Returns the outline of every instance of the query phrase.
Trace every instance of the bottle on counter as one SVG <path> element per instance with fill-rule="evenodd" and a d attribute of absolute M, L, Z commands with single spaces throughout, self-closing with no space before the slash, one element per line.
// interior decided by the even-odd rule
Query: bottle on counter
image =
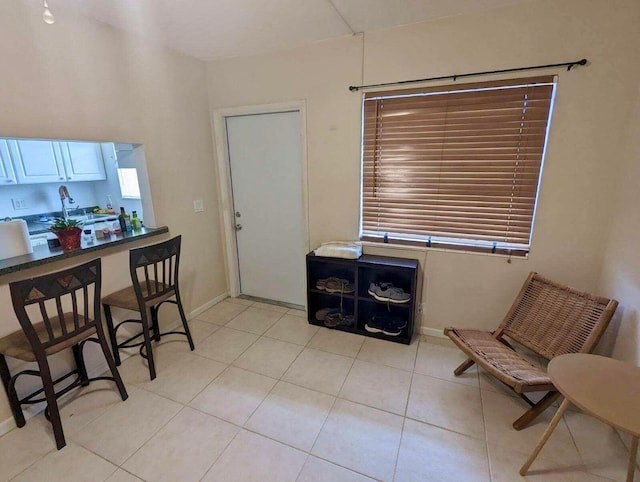
<path fill-rule="evenodd" d="M 107 194 L 106 209 L 108 210 L 112 210 L 113 206 L 113 204 L 112 199 L 110 194 Z"/>
<path fill-rule="evenodd" d="M 139 217 L 138 216 L 137 211 L 132 211 L 132 214 L 131 223 L 133 231 L 140 231 L 142 227 L 142 223 Z"/>
<path fill-rule="evenodd" d="M 120 208 L 121 212 L 119 218 L 120 227 L 123 234 L 123 235 L 128 232 L 132 232 L 133 228 L 132 229 L 131 219 L 129 215 L 126 213 L 124 206 Z"/>

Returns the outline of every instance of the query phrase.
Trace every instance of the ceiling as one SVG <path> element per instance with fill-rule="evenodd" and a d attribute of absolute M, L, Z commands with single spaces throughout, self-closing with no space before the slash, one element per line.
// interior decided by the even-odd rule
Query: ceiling
<path fill-rule="evenodd" d="M 49 0 L 49 5 L 59 21 L 63 21 L 63 9 L 73 9 L 90 18 L 159 42 L 170 48 L 203 60 L 212 60 L 235 56 L 247 55 L 295 47 L 322 40 L 369 31 L 484 10 L 522 2 L 527 0 Z"/>

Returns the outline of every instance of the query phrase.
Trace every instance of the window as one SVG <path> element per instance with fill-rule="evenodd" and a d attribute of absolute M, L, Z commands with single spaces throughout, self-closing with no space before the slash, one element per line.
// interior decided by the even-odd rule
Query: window
<path fill-rule="evenodd" d="M 538 190 L 555 87 L 554 76 L 524 79 L 443 87 L 367 93 L 363 101 L 361 216 L 360 234 L 363 240 L 438 247 L 449 247 L 525 256 L 529 250 Z"/>
<path fill-rule="evenodd" d="M 118 177 L 121 191 L 121 195 L 123 199 L 141 199 L 137 172 L 137 168 L 117 168 Z"/>

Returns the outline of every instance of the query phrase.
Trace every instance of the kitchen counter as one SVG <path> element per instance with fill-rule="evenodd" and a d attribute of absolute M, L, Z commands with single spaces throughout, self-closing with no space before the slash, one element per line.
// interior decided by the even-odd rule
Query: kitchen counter
<path fill-rule="evenodd" d="M 21 271 L 30 268 L 47 264 L 92 252 L 101 250 L 128 243 L 142 239 L 159 235 L 170 232 L 167 226 L 154 228 L 146 227 L 137 232 L 114 235 L 109 239 L 94 240 L 93 245 L 87 245 L 83 239 L 82 244 L 82 248 L 69 252 L 65 252 L 60 248 L 51 249 L 47 246 L 39 246 L 35 248 L 32 254 L 24 255 L 0 260 L 0 276 Z"/>

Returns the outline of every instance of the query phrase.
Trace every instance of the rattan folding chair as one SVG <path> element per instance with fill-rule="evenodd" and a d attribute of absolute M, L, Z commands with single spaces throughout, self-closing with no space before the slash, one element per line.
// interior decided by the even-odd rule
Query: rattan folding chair
<path fill-rule="evenodd" d="M 510 387 L 530 405 L 529 409 L 512 424 L 517 431 L 526 427 L 559 397 L 545 369 L 535 365 L 515 350 L 508 340 L 514 341 L 547 360 L 566 353 L 589 353 L 593 351 L 609 323 L 618 305 L 617 301 L 585 293 L 554 282 L 532 271 L 502 323 L 495 332 L 447 327 L 444 332 L 469 358 L 453 371 L 457 377 L 476 363 L 500 381 Z M 546 395 L 535 404 L 524 393 L 535 391 L 548 391 Z"/>

